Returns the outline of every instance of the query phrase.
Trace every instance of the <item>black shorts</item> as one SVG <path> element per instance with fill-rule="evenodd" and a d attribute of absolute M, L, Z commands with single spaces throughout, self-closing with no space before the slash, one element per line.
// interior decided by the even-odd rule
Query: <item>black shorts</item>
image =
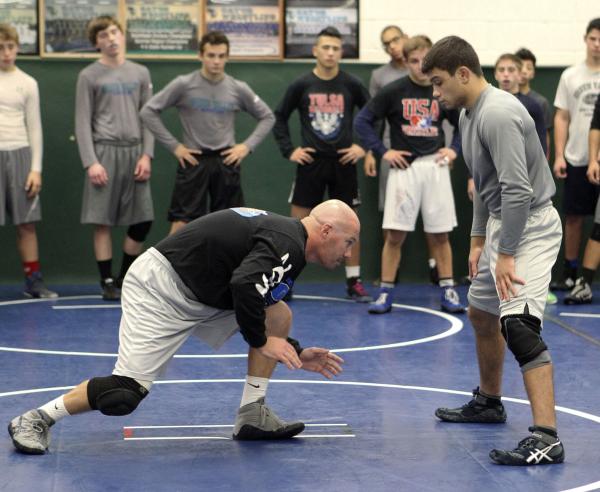
<path fill-rule="evenodd" d="M 185 168 L 178 166 L 171 203 L 168 213 L 168 221 L 172 222 L 177 221 L 189 222 L 208 213 L 233 207 L 243 206 L 243 196 L 240 177 L 240 167 L 226 166 L 218 151 L 212 152 L 205 151 L 202 155 L 195 155 L 199 162 L 198 166 L 187 164 Z"/>
<path fill-rule="evenodd" d="M 590 183 L 586 177 L 587 166 L 573 166 L 567 163 L 567 176 L 565 182 L 564 189 L 563 212 L 567 215 L 594 215 L 599 194 L 599 187 Z"/>
<path fill-rule="evenodd" d="M 356 165 L 351 164 L 341 165 L 337 157 L 316 157 L 311 164 L 298 165 L 295 179 L 290 196 L 290 203 L 297 206 L 311 209 L 323 201 L 325 191 L 327 191 L 329 199 L 339 199 L 354 208 L 360 205 Z"/>

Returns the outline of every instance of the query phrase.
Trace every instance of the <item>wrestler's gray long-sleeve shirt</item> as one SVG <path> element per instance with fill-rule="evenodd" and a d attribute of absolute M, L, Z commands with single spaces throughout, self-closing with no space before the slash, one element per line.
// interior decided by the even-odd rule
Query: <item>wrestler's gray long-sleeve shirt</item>
<path fill-rule="evenodd" d="M 474 180 L 475 188 L 471 236 L 485 236 L 487 220 L 490 215 L 502 221 L 498 252 L 506 254 L 515 255 L 527 220 L 533 210 L 549 205 L 555 192 L 555 185 L 532 119 L 523 105 L 511 94 L 488 85 L 472 108 L 461 112 L 459 126 L 462 139 L 462 148 L 465 161 Z"/>
<path fill-rule="evenodd" d="M 94 148 L 94 143 L 100 141 L 128 144 L 142 143 L 144 153 L 153 158 L 154 138 L 148 129 L 143 127 L 138 112 L 152 95 L 152 85 L 148 69 L 142 65 L 126 60 L 120 67 L 110 67 L 97 61 L 89 65 L 80 72 L 77 84 L 75 112 L 75 131 L 82 163 L 85 169 L 98 161 Z"/>
<path fill-rule="evenodd" d="M 203 78 L 200 71 L 196 70 L 192 73 L 177 77 L 158 93 L 145 105 L 140 114 L 144 122 L 151 130 L 157 139 L 170 150 L 174 151 L 179 142 L 169 131 L 161 121 L 160 114 L 164 109 L 175 107 L 178 111 L 183 130 L 183 143 L 186 147 L 194 149 L 209 149 L 214 150 L 233 146 L 235 142 L 235 114 L 240 111 L 245 111 L 257 119 L 258 123 L 251 135 L 243 142 L 253 151 L 256 147 L 269 133 L 275 121 L 273 113 L 263 100 L 253 92 L 247 84 L 228 75 L 216 83 Z"/>

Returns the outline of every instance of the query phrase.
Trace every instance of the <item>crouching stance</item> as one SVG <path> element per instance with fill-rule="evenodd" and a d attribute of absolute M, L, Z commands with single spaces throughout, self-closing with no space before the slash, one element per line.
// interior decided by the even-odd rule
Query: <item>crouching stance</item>
<path fill-rule="evenodd" d="M 549 352 L 541 336 L 542 322 L 552 267 L 556 260 L 562 236 L 560 219 L 551 202 L 555 187 L 533 120 L 520 102 L 509 94 L 491 86 L 485 80 L 475 51 L 465 40 L 451 35 L 432 46 L 423 63 L 423 72 L 429 74 L 435 95 L 445 106 L 463 108 L 459 122 L 464 157 L 475 184 L 469 270 L 472 282 L 469 292 L 469 317 L 474 329 L 481 382 L 470 402 L 459 408 L 438 408 L 434 414 L 445 422 L 503 423 L 507 419 L 500 397 L 505 345 L 513 353 L 520 366 L 533 414 L 531 433 L 512 450 L 493 449 L 489 457 L 500 465 L 529 465 L 559 463 L 564 460 L 564 448 L 557 435 L 554 405 L 553 370 Z"/>
<path fill-rule="evenodd" d="M 50 439 L 49 428 L 65 416 L 96 410 L 106 415 L 128 415 L 138 407 L 180 346 L 193 334 L 216 350 L 239 330 L 249 346 L 247 375 L 232 437 L 242 440 L 291 438 L 305 429 L 302 422 L 285 422 L 266 406 L 265 398 L 269 380 L 278 361 L 290 369 L 304 369 L 331 378 L 341 373 L 343 360 L 326 349 L 315 347 L 303 349 L 297 341 L 289 337 L 293 314 L 282 300 L 308 261 L 329 268 L 340 266 L 348 256 L 360 233 L 359 219 L 349 206 L 337 200 L 330 200 L 315 207 L 309 216 L 301 220 L 281 216 L 260 210 L 245 208 L 230 209 L 207 215 L 194 221 L 140 256 L 129 269 L 123 284 L 118 359 L 112 375 L 85 380 L 68 393 L 13 419 L 9 425 L 9 433 L 16 448 L 26 454 L 44 454 L 48 448 Z"/>

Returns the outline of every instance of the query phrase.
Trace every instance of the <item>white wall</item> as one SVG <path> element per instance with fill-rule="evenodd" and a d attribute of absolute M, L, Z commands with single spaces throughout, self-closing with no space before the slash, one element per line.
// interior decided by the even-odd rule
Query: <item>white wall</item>
<path fill-rule="evenodd" d="M 360 0 L 360 62 L 384 62 L 389 59 L 382 49 L 379 38 L 381 29 L 390 24 L 398 24 L 408 35 L 427 34 L 434 42 L 447 35 L 457 35 L 464 38 L 473 45 L 479 56 L 482 65 L 493 65 L 497 57 L 504 52 L 513 52 L 523 46 L 533 51 L 537 58 L 537 66 L 568 66 L 585 58 L 585 47 L 583 39 L 588 21 L 600 16 L 600 0 L 432 0 L 426 1 L 410 0 Z"/>

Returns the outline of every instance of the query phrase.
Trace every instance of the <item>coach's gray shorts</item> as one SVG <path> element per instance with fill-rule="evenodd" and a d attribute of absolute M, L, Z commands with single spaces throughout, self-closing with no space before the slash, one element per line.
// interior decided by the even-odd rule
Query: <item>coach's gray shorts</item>
<path fill-rule="evenodd" d="M 119 334 L 119 349 L 118 358 L 113 374 L 125 376 L 144 381 L 155 381 L 164 371 L 169 361 L 190 335 L 195 335 L 216 350 L 239 330 L 234 311 L 217 309 L 198 302 L 165 257 L 154 248 L 150 248 L 136 260 L 128 271 L 124 281 L 121 298 L 122 312 Z"/>
<path fill-rule="evenodd" d="M 40 221 L 41 219 L 41 208 L 39 194 L 32 198 L 28 198 L 25 188 L 27 178 L 31 169 L 31 152 L 29 147 L 22 148 L 8 151 L 0 151 L 0 225 L 5 225 L 7 216 L 11 218 L 13 224 L 17 225 Z"/>
<path fill-rule="evenodd" d="M 529 313 L 542 321 L 551 277 L 551 271 L 557 257 L 562 237 L 562 228 L 559 214 L 553 206 L 547 206 L 532 213 L 527 220 L 515 257 L 515 267 L 516 275 L 524 279 L 525 285 L 514 284 L 519 295 L 507 301 L 500 302 L 495 282 L 495 273 L 501 224 L 500 219 L 490 217 L 487 224 L 485 245 L 478 264 L 478 275 L 473 279 L 468 296 L 469 304 L 478 309 L 499 316 L 514 314 L 523 314 L 527 303 Z"/>
<path fill-rule="evenodd" d="M 108 183 L 104 186 L 96 186 L 91 183 L 87 174 L 85 173 L 81 219 L 82 224 L 96 224 L 114 226 L 126 226 L 154 220 L 154 216 L 150 185 L 150 181 L 140 182 L 134 180 L 134 174 L 136 165 L 143 152 L 141 144 L 131 145 L 122 145 L 103 143 L 96 143 L 94 148 L 100 163 L 106 169 L 108 176 Z"/>

